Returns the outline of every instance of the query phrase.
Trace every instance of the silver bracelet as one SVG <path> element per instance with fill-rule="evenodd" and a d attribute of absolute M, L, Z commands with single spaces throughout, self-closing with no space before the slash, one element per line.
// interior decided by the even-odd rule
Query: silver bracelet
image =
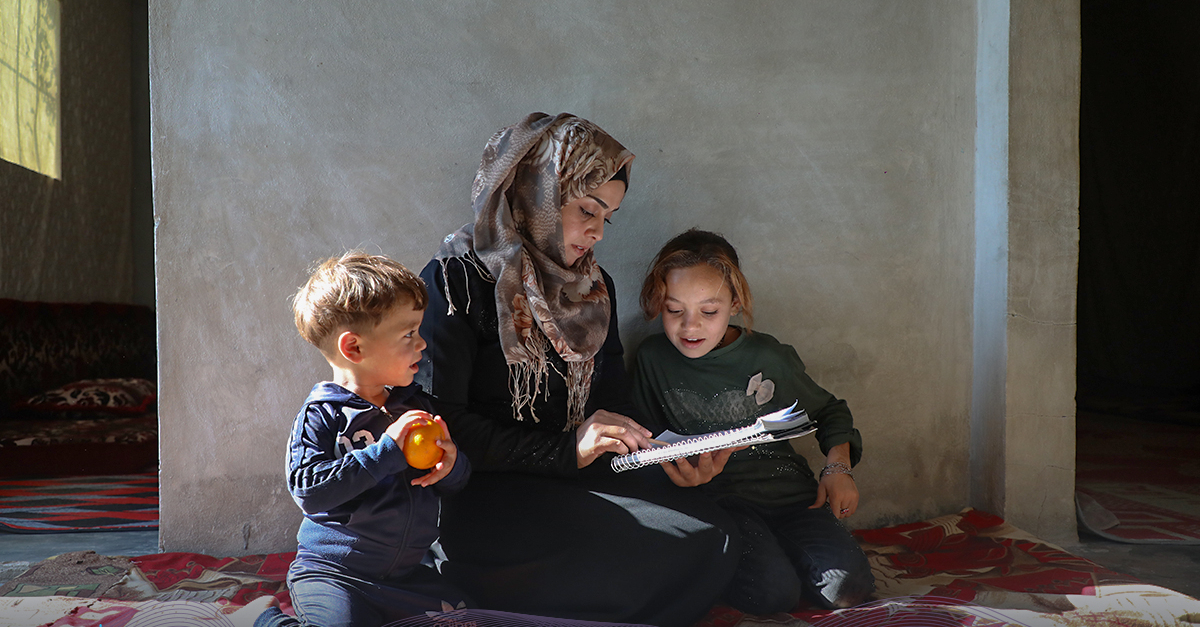
<path fill-rule="evenodd" d="M 831 474 L 844 474 L 850 476 L 853 480 L 853 474 L 849 466 L 843 462 L 835 462 L 825 466 L 820 473 L 820 479 Z"/>

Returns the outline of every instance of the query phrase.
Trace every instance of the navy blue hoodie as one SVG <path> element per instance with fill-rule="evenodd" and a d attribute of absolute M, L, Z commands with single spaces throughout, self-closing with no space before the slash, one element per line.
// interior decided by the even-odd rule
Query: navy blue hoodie
<path fill-rule="evenodd" d="M 470 463 L 460 451 L 451 473 L 429 488 L 411 485 L 410 481 L 430 471 L 410 468 L 399 446 L 384 434 L 389 425 L 409 409 L 434 410 L 418 384 L 391 389 L 383 411 L 337 384 L 326 382 L 315 385 L 294 423 L 287 458 L 289 492 L 305 514 L 297 536 L 300 549 L 340 564 L 360 575 L 374 579 L 386 579 L 404 575 L 422 562 L 438 534 L 440 496 L 455 493 L 465 485 L 470 473 Z"/>

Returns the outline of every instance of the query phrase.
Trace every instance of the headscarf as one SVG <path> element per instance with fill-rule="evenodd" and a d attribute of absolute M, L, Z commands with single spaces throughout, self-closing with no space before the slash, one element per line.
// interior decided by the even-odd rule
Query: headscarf
<path fill-rule="evenodd" d="M 610 318 L 610 305 L 607 287 L 591 249 L 571 266 L 566 266 L 561 217 L 561 207 L 590 193 L 630 165 L 632 153 L 593 123 L 564 112 L 555 117 L 535 112 L 517 124 L 500 130 L 487 142 L 472 191 L 475 220 L 447 237 L 436 255 L 446 273 L 446 259 L 457 257 L 467 260 L 472 250 L 486 268 L 476 268 L 485 279 L 494 281 L 500 341 L 508 367 L 515 419 L 520 420 L 526 406 L 535 422 L 534 403 L 550 367 L 546 349 L 551 348 L 567 363 L 568 417 L 564 432 L 580 426 L 590 390 L 595 356 L 606 340 Z M 455 313 L 452 302 L 448 314 Z"/>

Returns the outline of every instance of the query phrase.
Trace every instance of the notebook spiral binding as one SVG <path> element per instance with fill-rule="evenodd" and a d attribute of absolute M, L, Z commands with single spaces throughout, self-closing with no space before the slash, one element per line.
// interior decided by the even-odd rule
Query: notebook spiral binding
<path fill-rule="evenodd" d="M 702 453 L 728 448 L 789 439 L 813 432 L 817 428 L 803 409 L 796 412 L 794 404 L 790 407 L 759 418 L 753 425 L 696 436 L 668 445 L 617 456 L 611 460 L 612 469 L 617 473 Z"/>
<path fill-rule="evenodd" d="M 733 440 L 717 439 L 734 433 L 739 430 L 728 430 L 711 434 L 666 446 L 653 448 L 615 457 L 611 464 L 614 471 L 621 472 L 676 459 L 736 446 L 749 445 L 774 440 L 769 433 L 754 434 Z"/>

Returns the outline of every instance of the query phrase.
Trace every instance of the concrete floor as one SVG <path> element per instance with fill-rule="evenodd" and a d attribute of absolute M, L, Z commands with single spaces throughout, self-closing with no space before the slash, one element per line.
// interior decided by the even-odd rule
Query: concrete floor
<path fill-rule="evenodd" d="M 117 556 L 137 556 L 158 553 L 158 530 L 145 531 L 46 534 L 22 534 L 0 533 L 0 583 L 4 583 L 18 576 L 31 565 L 52 556 L 68 552 L 93 550 L 102 555 Z"/>
<path fill-rule="evenodd" d="M 1145 582 L 1180 592 L 1200 600 L 1200 545 L 1186 546 L 1133 544 L 1118 543 L 1080 532 L 1080 543 L 1061 546 L 1068 552 L 1087 559 L 1116 572 L 1131 575 Z"/>
<path fill-rule="evenodd" d="M 1062 546 L 1066 550 L 1117 572 L 1132 575 L 1146 582 L 1181 592 L 1200 599 L 1200 546 L 1173 546 L 1122 544 L 1082 534 L 1079 543 Z M 7 582 L 22 573 L 30 565 L 54 555 L 73 551 L 92 550 L 105 555 L 139 556 L 158 552 L 158 531 L 121 532 L 53 534 L 0 534 L 0 583 Z"/>

